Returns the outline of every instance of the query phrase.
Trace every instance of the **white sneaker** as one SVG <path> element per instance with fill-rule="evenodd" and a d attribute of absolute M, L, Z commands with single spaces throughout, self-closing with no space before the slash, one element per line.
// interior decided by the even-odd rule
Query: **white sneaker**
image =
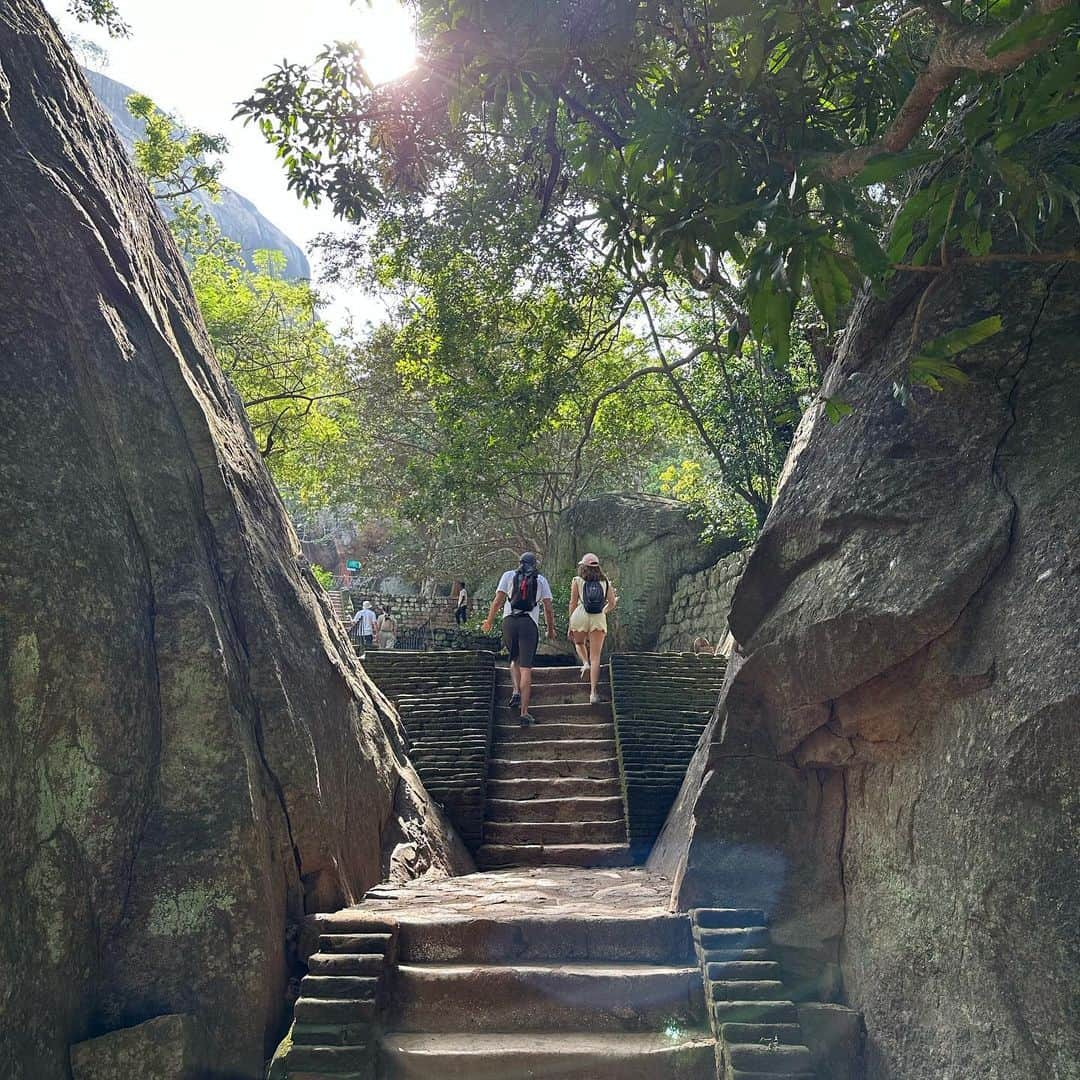
<path fill-rule="evenodd" d="M 599 693 L 593 691 L 590 695 L 590 705 L 600 704 L 601 700 Z"/>
<path fill-rule="evenodd" d="M 580 677 L 583 681 L 589 673 L 590 669 L 590 663 L 583 663 L 580 670 Z"/>

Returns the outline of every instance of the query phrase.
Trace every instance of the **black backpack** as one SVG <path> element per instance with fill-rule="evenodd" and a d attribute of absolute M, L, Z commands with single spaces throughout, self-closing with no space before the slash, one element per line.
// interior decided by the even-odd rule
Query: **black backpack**
<path fill-rule="evenodd" d="M 599 579 L 593 580 L 583 580 L 583 586 L 581 594 L 581 601 L 586 614 L 601 614 L 604 610 L 606 599 L 606 593 L 603 582 Z"/>
<path fill-rule="evenodd" d="M 538 575 L 535 569 L 527 571 L 520 569 L 515 572 L 510 600 L 511 611 L 519 613 L 531 613 L 537 605 Z"/>

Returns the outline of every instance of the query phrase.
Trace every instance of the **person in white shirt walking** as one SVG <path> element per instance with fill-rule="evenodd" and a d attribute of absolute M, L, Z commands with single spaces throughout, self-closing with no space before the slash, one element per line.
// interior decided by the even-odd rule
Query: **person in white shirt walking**
<path fill-rule="evenodd" d="M 376 624 L 378 618 L 369 601 L 364 601 L 360 610 L 354 614 L 352 622 L 355 629 L 364 648 L 372 648 Z"/>
<path fill-rule="evenodd" d="M 503 573 L 483 627 L 485 633 L 491 632 L 497 610 L 503 606 L 503 640 L 509 652 L 511 673 L 514 689 L 509 705 L 520 707 L 520 725 L 525 726 L 536 722 L 529 712 L 533 664 L 539 641 L 539 610 L 543 605 L 548 640 L 555 640 L 556 630 L 551 588 L 546 578 L 538 573 L 536 555 L 530 551 L 521 555 L 517 569 Z"/>

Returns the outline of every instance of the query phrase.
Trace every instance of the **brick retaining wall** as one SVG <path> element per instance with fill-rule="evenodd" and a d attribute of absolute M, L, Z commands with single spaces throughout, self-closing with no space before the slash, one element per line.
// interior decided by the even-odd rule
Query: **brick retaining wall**
<path fill-rule="evenodd" d="M 493 717 L 495 655 L 490 652 L 434 652 L 370 651 L 363 664 L 374 682 L 396 705 L 409 739 L 411 759 L 426 787 L 436 801 L 441 803 L 465 844 L 473 851 L 481 842 L 485 807 L 487 766 Z"/>
<path fill-rule="evenodd" d="M 626 795 L 628 831 L 632 855 L 639 861 L 644 860 L 655 841 L 677 795 L 696 746 L 716 704 L 726 671 L 726 658 L 680 654 L 639 653 L 614 655 L 611 660 L 614 721 Z"/>

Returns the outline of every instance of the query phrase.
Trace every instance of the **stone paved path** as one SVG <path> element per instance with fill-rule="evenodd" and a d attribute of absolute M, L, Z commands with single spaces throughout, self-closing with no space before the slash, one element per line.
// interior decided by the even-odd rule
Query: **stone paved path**
<path fill-rule="evenodd" d="M 354 911 L 390 914 L 397 918 L 445 917 L 449 915 L 499 917 L 550 915 L 589 917 L 611 915 L 662 915 L 670 911 L 671 884 L 667 879 L 639 868 L 613 868 L 537 867 L 485 872 L 447 879 L 420 879 L 401 886 L 381 885 L 372 889 Z"/>

